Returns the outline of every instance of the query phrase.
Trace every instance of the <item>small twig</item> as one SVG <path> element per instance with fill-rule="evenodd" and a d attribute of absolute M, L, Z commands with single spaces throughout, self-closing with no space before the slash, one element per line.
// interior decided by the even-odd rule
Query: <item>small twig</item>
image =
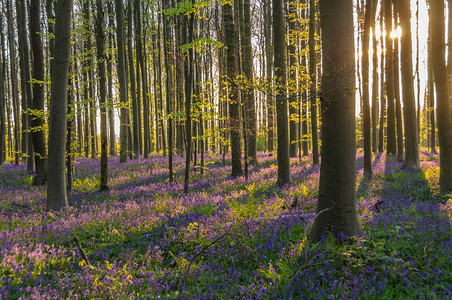
<path fill-rule="evenodd" d="M 84 260 L 86 264 L 92 266 L 88 258 L 88 257 L 85 252 L 81 245 L 79 240 L 78 237 L 74 236 L 73 239 L 77 246 L 79 251 L 80 251 L 81 255 Z"/>
<path fill-rule="evenodd" d="M 380 212 L 380 209 L 381 205 L 386 201 L 382 200 L 379 200 L 374 206 L 375 211 L 378 213 Z"/>
<path fill-rule="evenodd" d="M 427 253 L 426 251 L 429 246 L 434 242 L 434 240 L 433 238 L 430 242 L 425 245 L 424 250 L 424 254 L 423 258 L 425 259 L 427 257 Z"/>
<path fill-rule="evenodd" d="M 19 204 L 14 202 L 12 202 L 12 205 L 17 206 L 23 208 L 30 209 L 32 208 L 26 205 Z"/>

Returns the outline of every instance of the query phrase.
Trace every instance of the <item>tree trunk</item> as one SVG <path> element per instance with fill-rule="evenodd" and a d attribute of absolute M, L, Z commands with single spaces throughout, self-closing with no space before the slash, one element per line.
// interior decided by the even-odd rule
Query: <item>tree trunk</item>
<path fill-rule="evenodd" d="M 290 142 L 289 153 L 290 157 L 297 157 L 298 148 L 299 144 L 299 139 L 297 129 L 297 121 L 299 108 L 299 104 L 297 100 L 296 83 L 297 78 L 296 77 L 297 60 L 296 55 L 296 34 L 295 30 L 296 18 L 296 5 L 293 3 L 289 4 L 290 9 L 289 16 L 289 44 L 288 48 L 289 52 L 289 75 L 291 84 L 295 88 L 291 89 L 289 100 L 289 120 Z"/>
<path fill-rule="evenodd" d="M 309 12 L 310 10 L 309 27 L 309 65 L 310 87 L 309 97 L 310 97 L 311 124 L 312 151 L 313 157 L 313 164 L 316 165 L 319 163 L 318 136 L 317 113 L 317 95 L 316 70 L 316 66 L 315 39 L 315 11 L 316 9 L 315 0 L 310 0 L 310 5 Z"/>
<path fill-rule="evenodd" d="M 139 157 L 139 133 L 140 129 L 138 119 L 138 111 L 137 96 L 140 94 L 137 91 L 135 76 L 135 69 L 133 55 L 133 48 L 132 44 L 133 36 L 133 22 L 132 1 L 129 1 L 127 8 L 127 29 L 128 33 L 127 42 L 127 48 L 129 69 L 130 81 L 130 92 L 132 100 L 132 123 L 133 155 L 135 159 Z"/>
<path fill-rule="evenodd" d="M 288 103 L 285 92 L 286 88 L 285 37 L 283 9 L 282 0 L 273 0 L 273 30 L 274 52 L 274 62 L 276 82 L 277 92 L 276 100 L 277 122 L 277 139 L 278 146 L 277 150 L 278 172 L 278 177 L 277 182 L 280 186 L 291 183 L 290 163 L 289 150 L 288 109 L 287 107 Z"/>
<path fill-rule="evenodd" d="M 428 93 L 429 97 L 428 101 L 429 129 L 429 145 L 431 153 L 437 153 L 436 148 L 436 133 L 435 110 L 435 89 L 433 77 L 432 60 L 432 50 L 431 25 L 431 21 L 429 24 L 428 53 Z"/>
<path fill-rule="evenodd" d="M 416 0 L 416 30 L 415 34 L 416 44 L 416 67 L 415 71 L 416 77 L 416 85 L 417 93 L 416 91 L 417 113 L 417 138 L 419 144 L 420 138 L 420 124 L 421 122 L 420 117 L 421 113 L 420 100 L 420 80 L 419 65 L 420 61 L 419 54 L 420 53 L 419 48 L 419 0 Z"/>
<path fill-rule="evenodd" d="M 35 158 L 36 174 L 33 179 L 33 185 L 42 185 L 46 183 L 47 156 L 43 125 L 44 127 L 44 105 L 45 101 L 44 96 L 44 88 L 43 84 L 44 80 L 44 56 L 41 37 L 40 4 L 40 0 L 32 0 L 30 4 L 29 21 L 29 30 L 32 48 L 33 66 L 32 64 L 33 76 L 33 95 L 32 108 L 34 112 L 34 116 L 31 121 L 32 136 Z"/>
<path fill-rule="evenodd" d="M 172 77 L 173 73 L 169 59 L 170 59 L 171 43 L 171 26 L 167 17 L 165 15 L 163 18 L 164 34 L 163 33 L 164 43 L 165 66 L 166 74 L 166 110 L 167 114 L 168 134 L 168 162 L 169 178 L 169 182 L 173 182 L 173 121 L 171 105 L 174 99 L 173 82 Z M 163 2 L 163 9 L 167 9 L 167 2 Z"/>
<path fill-rule="evenodd" d="M 372 152 L 376 154 L 378 147 L 378 117 L 379 113 L 378 100 L 378 71 L 377 73 L 378 67 L 378 59 L 377 49 L 376 29 L 377 25 L 374 21 L 373 32 L 373 55 L 372 59 L 373 63 L 372 78 L 373 83 L 372 84 L 372 110 L 371 114 L 372 122 Z M 372 6 L 372 14 L 371 19 L 376 21 L 376 4 Z"/>
<path fill-rule="evenodd" d="M 118 59 L 117 68 L 119 83 L 119 94 L 121 106 L 120 113 L 120 162 L 122 163 L 127 162 L 128 142 L 128 113 L 127 102 L 128 104 L 127 95 L 127 87 L 125 67 L 124 35 L 124 31 L 123 30 L 124 26 L 123 13 L 123 2 L 119 0 L 115 0 L 116 9 L 117 27 L 116 29 L 117 33 L 117 37 Z"/>
<path fill-rule="evenodd" d="M 140 145 L 143 145 L 143 154 L 144 158 L 148 158 L 150 150 L 151 139 L 150 135 L 149 112 L 149 102 L 147 94 L 148 90 L 147 79 L 147 69 L 145 64 L 143 55 L 142 38 L 141 28 L 140 5 L 140 0 L 134 0 L 134 14 L 135 36 L 136 48 L 137 70 L 137 83 L 140 82 L 138 79 L 138 75 L 141 74 L 141 90 L 143 103 L 143 117 L 144 135 L 141 139 L 141 119 L 140 117 L 141 113 L 140 104 L 138 104 L 138 117 L 140 128 L 139 135 Z M 138 69 L 138 63 L 140 66 Z M 139 74 L 139 70 L 142 72 Z M 140 97 L 136 98 L 140 100 Z M 138 89 L 140 86 L 137 85 Z"/>
<path fill-rule="evenodd" d="M 164 126 L 164 119 L 163 100 L 163 96 L 162 89 L 163 91 L 162 77 L 161 54 L 161 44 L 160 29 L 160 25 L 157 25 L 157 75 L 158 93 L 156 91 L 156 95 L 158 94 L 158 104 L 157 101 L 155 106 L 156 116 L 156 132 L 161 132 L 161 136 L 156 135 L 159 139 L 161 143 L 161 147 L 163 151 L 163 156 L 166 157 L 166 140 Z M 160 13 L 159 15 L 159 22 L 160 20 Z"/>
<path fill-rule="evenodd" d="M 274 104 L 272 84 L 273 76 L 273 58 L 272 35 L 272 17 L 271 0 L 265 0 L 264 6 L 265 22 L 264 32 L 265 38 L 265 44 L 266 66 L 266 79 L 268 87 L 266 91 L 267 113 L 268 132 L 267 133 L 267 149 L 270 153 L 274 151 L 274 133 L 275 129 L 274 114 Z"/>
<path fill-rule="evenodd" d="M 108 113 L 109 127 L 110 149 L 110 156 L 116 156 L 116 147 L 115 126 L 114 107 L 113 100 L 114 96 L 113 95 L 113 74 L 112 70 L 113 52 L 114 47 L 115 47 L 114 43 L 113 34 L 110 30 L 108 37 L 110 49 L 110 53 L 107 58 L 108 87 Z M 107 2 L 108 13 L 109 17 L 109 27 L 113 28 L 114 24 L 113 19 L 113 6 L 112 2 Z"/>
<path fill-rule="evenodd" d="M 19 118 L 18 95 L 17 73 L 16 62 L 16 48 L 14 44 L 14 31 L 12 17 L 12 3 L 10 0 L 7 9 L 8 37 L 9 41 L 10 70 L 11 78 L 11 84 L 12 100 L 14 120 L 14 154 L 15 164 L 18 165 L 19 164 L 20 150 L 20 128 L 19 124 L 20 118 Z"/>
<path fill-rule="evenodd" d="M 396 117 L 397 125 L 396 123 L 397 131 L 397 161 L 401 162 L 403 159 L 404 150 L 403 149 L 404 144 L 403 137 L 403 124 L 401 108 L 400 90 L 399 63 L 399 41 L 398 36 L 394 41 L 394 60 L 393 58 L 394 66 L 394 89 L 396 112 Z M 399 25 L 398 20 L 398 9 L 397 0 L 393 0 L 393 7 L 394 19 L 397 25 Z"/>
<path fill-rule="evenodd" d="M 398 0 L 399 7 L 399 15 L 402 33 L 401 38 L 401 68 L 402 90 L 404 101 L 404 108 L 405 148 L 405 157 L 403 165 L 406 168 L 416 171 L 420 171 L 419 155 L 416 120 L 416 112 L 413 81 L 412 54 L 410 15 L 410 0 Z"/>
<path fill-rule="evenodd" d="M 369 79 L 369 45 L 370 29 L 371 23 L 375 21 L 371 19 L 372 15 L 372 6 L 377 4 L 374 0 L 367 0 L 365 8 L 364 30 L 362 44 L 362 74 L 363 94 L 362 105 L 363 109 L 362 113 L 363 121 L 363 130 L 364 146 L 363 144 L 364 152 L 364 161 L 363 170 L 365 178 L 372 178 L 372 166 L 371 162 L 372 158 L 371 141 L 371 125 L 370 114 Z"/>
<path fill-rule="evenodd" d="M 235 39 L 236 35 L 234 25 L 232 8 L 231 4 L 225 4 L 223 7 L 223 27 L 225 31 L 225 44 L 227 48 L 227 66 L 228 88 L 229 112 L 229 123 L 231 146 L 232 162 L 232 171 L 231 176 L 236 177 L 242 175 L 241 158 L 241 143 L 240 130 L 239 109 L 240 105 L 239 101 L 237 83 L 236 84 L 237 70 L 237 60 L 236 41 Z"/>
<path fill-rule="evenodd" d="M 102 2 L 102 0 L 96 0 L 97 15 L 96 22 L 96 36 L 97 58 L 98 65 L 99 85 L 99 100 L 101 116 L 101 161 L 100 184 L 100 191 L 105 191 L 109 190 L 108 185 L 108 148 L 107 125 L 107 120 L 106 109 L 107 105 L 105 63 L 105 57 L 104 50 L 105 46 L 104 19 L 104 12 Z"/>
<path fill-rule="evenodd" d="M 22 96 L 22 141 L 23 153 L 26 153 L 27 170 L 30 174 L 34 172 L 34 162 L 33 147 L 31 133 L 29 130 L 29 125 L 31 122 L 31 116 L 27 110 L 32 107 L 32 92 L 30 66 L 30 57 L 28 40 L 27 35 L 25 0 L 21 0 L 16 3 L 18 18 L 17 17 L 18 27 L 19 47 L 21 76 Z"/>
<path fill-rule="evenodd" d="M 192 134 L 191 129 L 192 125 L 191 120 L 191 100 L 192 96 L 193 74 L 193 48 L 189 48 L 188 54 L 185 58 L 184 66 L 185 88 L 185 108 L 186 118 L 185 123 L 186 145 L 187 143 L 186 152 L 185 164 L 184 185 L 184 193 L 188 193 L 189 191 L 190 163 L 192 143 Z M 185 23 L 187 24 L 183 31 L 183 39 L 185 44 L 191 43 L 193 39 L 194 14 L 192 12 L 189 17 L 187 15 Z"/>
<path fill-rule="evenodd" d="M 73 99 L 74 93 L 74 88 L 72 80 L 73 72 L 72 65 L 74 61 L 70 59 L 69 65 L 68 78 L 67 101 L 67 118 L 66 129 L 67 133 L 66 142 L 66 173 L 67 179 L 66 181 L 67 195 L 70 195 L 72 191 L 73 181 L 73 164 L 72 160 L 73 154 L 72 144 L 73 134 L 73 107 L 74 103 Z M 75 51 L 73 57 L 75 57 L 76 55 Z M 72 56 L 72 53 L 69 54 Z"/>
<path fill-rule="evenodd" d="M 385 74 L 386 80 L 387 110 L 387 155 L 396 155 L 396 129 L 395 125 L 394 96 L 394 80 L 393 57 L 393 39 L 390 34 L 392 30 L 392 0 L 385 0 L 384 5 L 384 15 L 386 34 Z"/>
<path fill-rule="evenodd" d="M 448 43 L 447 58 L 448 64 L 447 62 L 447 67 L 448 83 L 449 89 L 452 89 L 452 0 L 447 0 L 448 6 L 448 37 L 447 41 Z M 452 91 L 449 91 L 449 101 L 451 105 L 451 115 L 452 113 Z"/>
<path fill-rule="evenodd" d="M 48 149 L 49 153 L 48 168 L 47 200 L 46 204 L 47 210 L 59 210 L 68 205 L 66 191 L 65 160 L 66 149 L 65 145 L 66 139 L 67 103 L 68 74 L 70 57 L 71 25 L 72 0 L 59 0 L 56 5 L 55 36 L 55 43 L 59 47 L 55 49 L 54 58 L 51 68 L 51 93 L 49 115 L 49 132 Z"/>
<path fill-rule="evenodd" d="M 251 21 L 250 0 L 244 0 L 243 5 L 244 25 L 242 39 L 242 64 L 243 72 L 246 78 L 246 84 L 244 94 L 244 102 L 243 104 L 246 116 L 246 128 L 247 140 L 248 158 L 250 163 L 257 164 L 257 146 L 256 142 L 257 138 L 256 110 L 254 89 L 253 66 L 253 61 L 251 37 Z"/>
<path fill-rule="evenodd" d="M 439 182 L 441 192 L 446 194 L 452 192 L 452 123 L 450 109 L 447 72 L 445 60 L 445 46 L 444 1 L 431 1 L 430 13 L 432 44 L 432 61 L 433 73 L 436 87 L 437 101 L 438 131 L 438 135 L 440 150 L 440 175 Z"/>
<path fill-rule="evenodd" d="M 384 71 L 385 73 L 384 62 L 384 57 L 383 54 L 380 58 L 380 87 L 379 85 L 380 90 L 380 94 L 379 98 L 380 102 L 380 110 L 379 131 L 378 152 L 382 153 L 384 150 L 385 135 L 386 131 L 385 129 L 386 111 L 386 103 L 387 97 L 385 97 L 385 78 Z M 384 49 L 384 41 L 385 39 L 382 33 L 380 40 L 381 49 Z M 381 33 L 384 30 L 383 25 L 381 27 Z M 381 13 L 381 18 L 383 18 L 383 10 Z"/>
<path fill-rule="evenodd" d="M 6 92 L 5 88 L 6 84 L 6 49 L 4 40 L 4 36 L 3 29 L 0 29 L 0 33 L 1 45 L 2 47 L 0 51 L 0 111 L 0 167 L 6 160 L 6 118 L 5 114 L 6 106 Z M 0 24 L 3 24 L 3 14 L 0 14 Z"/>
<path fill-rule="evenodd" d="M 332 231 L 336 237 L 341 238 L 361 235 L 362 231 L 358 221 L 356 207 L 356 154 L 355 121 L 355 77 L 354 54 L 353 1 L 324 0 L 320 2 L 320 13 L 322 36 L 322 54 L 323 59 L 322 82 L 322 108 L 323 112 L 322 121 L 322 159 L 320 172 L 319 197 L 314 223 L 311 231 L 310 238 L 315 241 L 319 241 L 326 230 Z"/>

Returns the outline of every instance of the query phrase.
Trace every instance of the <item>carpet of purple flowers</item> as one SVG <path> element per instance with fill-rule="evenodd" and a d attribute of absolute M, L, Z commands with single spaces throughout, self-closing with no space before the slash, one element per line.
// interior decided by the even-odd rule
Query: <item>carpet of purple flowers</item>
<path fill-rule="evenodd" d="M 158 155 L 121 164 L 116 157 L 109 160 L 110 192 L 98 193 L 100 161 L 84 158 L 76 160 L 73 191 L 69 198 L 70 207 L 60 213 L 45 212 L 45 188 L 31 187 L 31 178 L 24 165 L 17 166 L 9 164 L 0 167 L 0 299 L 145 299 L 152 298 L 239 299 L 281 298 L 332 299 L 431 298 L 448 299 L 452 298 L 452 264 L 450 258 L 452 251 L 452 199 L 438 196 L 439 163 L 436 155 L 421 153 L 422 174 L 402 171 L 399 163 L 383 155 L 374 157 L 374 178 L 368 182 L 362 178 L 362 153 L 358 153 L 358 212 L 365 234 L 354 243 L 340 244 L 328 235 L 320 243 L 310 243 L 307 236 L 314 217 L 318 185 L 319 171 L 308 158 L 291 162 L 294 184 L 281 189 L 275 185 L 277 175 L 276 158 L 263 153 L 259 157 L 260 167 L 251 167 L 249 179 L 230 177 L 230 165 L 222 165 L 220 157 L 209 155 L 203 175 L 197 169 L 192 172 L 191 193 L 183 195 L 183 159 L 175 158 L 175 183 L 168 183 L 167 160 Z M 92 264 L 87 264 L 73 240 L 74 235 L 78 237 Z"/>

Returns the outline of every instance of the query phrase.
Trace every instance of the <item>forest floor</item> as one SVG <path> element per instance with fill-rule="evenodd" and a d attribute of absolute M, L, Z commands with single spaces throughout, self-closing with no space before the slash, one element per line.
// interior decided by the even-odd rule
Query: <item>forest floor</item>
<path fill-rule="evenodd" d="M 234 179 L 229 176 L 231 168 L 222 164 L 219 155 L 208 155 L 204 175 L 198 168 L 192 172 L 191 193 L 183 195 L 183 158 L 175 158 L 175 183 L 168 183 L 167 159 L 157 155 L 120 164 L 117 158 L 109 159 L 110 192 L 98 193 L 100 161 L 86 158 L 76 159 L 73 191 L 69 198 L 70 207 L 60 213 L 45 212 L 45 188 L 31 187 L 31 175 L 27 174 L 25 165 L 6 164 L 0 167 L 0 299 L 32 298 L 37 299 L 135 299 L 158 298 L 233 299 L 285 298 L 332 299 L 377 299 L 392 298 L 415 299 L 450 299 L 452 295 L 452 199 L 438 196 L 439 165 L 438 156 L 423 152 L 421 156 L 422 173 L 405 172 L 399 163 L 383 155 L 374 156 L 372 181 L 364 180 L 362 176 L 362 153 L 358 153 L 358 213 L 365 235 L 351 244 L 340 244 L 328 235 L 320 243 L 311 243 L 307 238 L 315 213 L 319 174 L 319 166 L 313 167 L 309 158 L 291 160 L 291 170 L 294 184 L 280 189 L 275 184 L 277 176 L 276 158 L 263 153 L 259 155 L 259 167 L 251 167 L 248 182 L 242 177 Z M 74 241 L 76 235 L 88 257 L 89 265 Z"/>

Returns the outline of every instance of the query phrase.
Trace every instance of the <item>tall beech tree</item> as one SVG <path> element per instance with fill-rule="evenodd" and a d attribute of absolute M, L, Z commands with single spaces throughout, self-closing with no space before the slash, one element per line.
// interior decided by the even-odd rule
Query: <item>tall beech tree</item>
<path fill-rule="evenodd" d="M 5 89 L 6 81 L 6 49 L 4 39 L 3 29 L 0 29 L 0 33 L 1 45 L 2 47 L 0 51 L 0 111 L 0 166 L 5 162 L 6 158 L 6 118 L 5 113 L 7 104 L 6 103 L 6 87 Z M 3 16 L 0 12 L 0 24 L 3 24 Z"/>
<path fill-rule="evenodd" d="M 34 164 L 33 145 L 31 139 L 31 132 L 29 129 L 29 124 L 31 121 L 31 117 L 28 112 L 28 108 L 31 108 L 32 102 L 32 93 L 30 63 L 29 45 L 27 36 L 26 15 L 26 9 L 25 0 L 16 1 L 17 11 L 17 23 L 19 46 L 20 67 L 21 79 L 22 116 L 22 152 L 26 154 L 27 170 L 30 174 L 34 172 Z"/>
<path fill-rule="evenodd" d="M 290 157 L 297 157 L 298 148 L 299 144 L 299 140 L 297 128 L 297 119 L 299 119 L 299 115 L 298 113 L 300 110 L 299 104 L 297 101 L 296 93 L 296 89 L 294 88 L 290 90 L 289 105 L 289 122 L 290 140 L 289 153 Z M 289 76 L 292 83 L 294 86 L 296 83 L 296 78 L 297 74 L 296 70 L 297 66 L 296 47 L 296 34 L 295 30 L 296 24 L 296 6 L 295 2 L 289 4 L 289 42 L 288 47 L 289 59 Z"/>
<path fill-rule="evenodd" d="M 392 11 L 392 0 L 384 0 L 383 7 L 384 5 L 384 18 L 386 34 L 386 39 L 385 68 L 385 84 L 387 100 L 387 155 L 396 155 L 397 148 L 396 145 L 396 135 L 394 97 L 394 85 L 393 44 L 393 39 L 390 33 L 391 33 L 393 25 L 392 18 L 393 18 Z"/>
<path fill-rule="evenodd" d="M 118 52 L 117 56 L 118 60 L 117 64 L 117 68 L 119 84 L 119 94 L 121 106 L 120 111 L 120 162 L 122 163 L 127 162 L 128 142 L 128 114 L 128 110 L 127 103 L 128 103 L 126 74 L 125 57 L 125 53 L 124 46 L 125 48 L 124 33 L 124 25 L 123 2 L 119 0 L 115 0 L 115 4 L 117 23 L 116 32 L 117 30 L 117 44 Z"/>
<path fill-rule="evenodd" d="M 266 79 L 268 87 L 266 91 L 267 118 L 267 124 L 268 129 L 267 134 L 267 150 L 273 153 L 274 149 L 274 129 L 275 125 L 274 118 L 274 110 L 275 108 L 272 85 L 273 71 L 273 58 L 272 35 L 272 23 L 271 19 L 272 17 L 271 0 L 264 0 L 264 34 L 265 38 L 266 74 Z"/>
<path fill-rule="evenodd" d="M 107 124 L 107 110 L 106 112 L 107 104 L 106 82 L 105 65 L 105 44 L 104 21 L 104 12 L 102 0 L 96 0 L 97 17 L 96 18 L 96 36 L 97 58 L 99 81 L 99 100 L 101 116 L 101 161 L 100 184 L 100 191 L 105 191 L 109 190 L 108 185 L 108 147 Z"/>
<path fill-rule="evenodd" d="M 310 92 L 309 90 L 310 98 L 311 126 L 312 153 L 313 157 L 313 164 L 315 165 L 319 163 L 318 139 L 317 128 L 317 97 L 316 66 L 315 39 L 315 19 L 316 7 L 315 0 L 310 0 L 309 13 L 310 13 L 309 18 L 309 65 L 310 87 Z"/>
<path fill-rule="evenodd" d="M 363 164 L 364 172 L 364 177 L 369 179 L 372 175 L 372 167 L 371 162 L 372 158 L 371 141 L 370 97 L 369 92 L 369 43 L 370 31 L 372 19 L 372 6 L 377 4 L 375 0 L 367 0 L 365 7 L 364 28 L 362 50 L 363 55 L 362 58 L 362 74 L 363 96 L 362 102 L 363 112 L 362 111 L 363 119 L 363 129 L 364 166 Z"/>
<path fill-rule="evenodd" d="M 138 120 L 138 106 L 137 97 L 139 97 L 139 91 L 137 94 L 137 90 L 135 76 L 135 71 L 133 55 L 133 49 L 132 45 L 133 35 L 133 16 L 132 1 L 129 1 L 127 7 L 127 29 L 129 33 L 127 39 L 127 51 L 129 68 L 130 82 L 130 95 L 132 99 L 131 107 L 132 111 L 132 128 L 133 152 L 134 158 L 138 158 L 140 153 L 139 134 L 140 128 Z"/>
<path fill-rule="evenodd" d="M 44 92 L 44 76 L 45 72 L 44 67 L 44 54 L 42 44 L 40 13 L 41 7 L 40 0 L 33 0 L 30 2 L 29 23 L 29 29 L 32 49 L 32 55 L 33 85 L 33 96 L 32 107 L 34 116 L 31 119 L 32 136 L 35 159 L 35 169 L 36 173 L 33 179 L 33 185 L 41 185 L 45 184 L 47 178 L 46 173 L 47 169 L 47 152 L 45 143 L 44 128 L 44 105 L 45 101 Z"/>
<path fill-rule="evenodd" d="M 237 73 L 237 58 L 236 41 L 235 39 L 236 35 L 234 26 L 232 5 L 226 2 L 223 6 L 223 23 L 225 34 L 225 45 L 227 49 L 226 53 L 227 67 L 228 95 L 229 111 L 229 121 L 232 161 L 232 171 L 231 176 L 236 177 L 242 175 L 241 158 L 241 145 L 240 130 L 239 107 L 240 107 L 238 93 L 238 89 L 236 81 Z"/>
<path fill-rule="evenodd" d="M 320 13 L 322 37 L 322 50 L 323 64 L 321 89 L 322 93 L 322 158 L 320 171 L 319 194 L 315 220 L 309 237 L 315 241 L 320 240 L 326 230 L 331 231 L 337 236 L 342 232 L 346 237 L 361 235 L 362 231 L 357 218 L 356 201 L 356 144 L 355 121 L 355 76 L 354 43 L 353 12 L 353 1 L 321 0 L 320 5 Z"/>
<path fill-rule="evenodd" d="M 253 72 L 253 61 L 251 37 L 251 17 L 250 0 L 244 0 L 243 5 L 243 13 L 244 23 L 242 44 L 243 54 L 242 64 L 243 72 L 246 78 L 246 86 L 243 94 L 244 98 L 244 104 L 243 102 L 246 118 L 247 151 L 247 159 L 253 164 L 257 164 L 257 146 L 256 142 L 257 138 L 256 109 L 255 100 Z"/>
<path fill-rule="evenodd" d="M 16 48 L 14 44 L 15 30 L 14 32 L 12 11 L 13 7 L 11 0 L 9 0 L 6 10 L 7 14 L 8 39 L 9 43 L 8 43 L 10 63 L 11 88 L 12 104 L 13 109 L 14 129 L 14 160 L 16 165 L 20 164 L 19 163 L 20 155 L 20 135 L 19 137 L 20 127 L 19 109 L 18 102 L 18 93 L 19 95 L 17 80 L 16 53 Z"/>
<path fill-rule="evenodd" d="M 430 19 L 431 25 L 432 49 L 432 61 L 433 73 L 436 86 L 437 102 L 437 111 L 438 135 L 440 150 L 440 176 L 439 180 L 440 188 L 443 193 L 450 193 L 452 190 L 452 123 L 450 110 L 447 71 L 445 60 L 445 28 L 444 1 L 430 1 L 431 8 L 431 16 L 434 17 Z"/>
<path fill-rule="evenodd" d="M 56 3 L 55 36 L 55 44 L 59 46 L 55 48 L 54 59 L 51 66 L 51 92 L 49 114 L 49 131 L 48 150 L 49 154 L 47 178 L 48 178 L 47 189 L 47 200 L 46 204 L 47 210 L 59 210 L 68 205 L 66 190 L 65 161 L 66 149 L 67 101 L 68 75 L 70 58 L 71 26 L 72 0 L 60 0 Z"/>
<path fill-rule="evenodd" d="M 168 135 L 168 162 L 169 178 L 169 182 L 172 182 L 174 178 L 173 171 L 173 122 L 171 105 L 173 102 L 174 93 L 173 86 L 173 76 L 172 67 L 170 63 L 171 39 L 171 26 L 170 22 L 166 16 L 163 16 L 163 20 L 164 34 L 163 33 L 164 43 L 165 69 L 166 73 L 166 109 L 167 115 Z M 167 9 L 167 2 L 163 2 L 163 9 Z"/>
<path fill-rule="evenodd" d="M 403 99 L 405 137 L 405 156 L 403 164 L 404 167 L 416 171 L 420 171 L 418 138 L 417 134 L 416 113 L 413 78 L 412 55 L 411 27 L 410 16 L 411 18 L 410 0 L 398 0 L 398 9 L 402 33 L 401 36 L 401 57 L 400 61 L 401 65 L 401 74 Z"/>
<path fill-rule="evenodd" d="M 278 177 L 277 182 L 280 186 L 291 183 L 289 148 L 288 108 L 288 101 L 286 95 L 286 86 L 285 37 L 283 5 L 283 0 L 273 0 L 273 32 L 274 54 L 274 69 L 276 81 L 276 103 L 277 125 L 277 149 Z"/>
<path fill-rule="evenodd" d="M 397 161 L 403 161 L 403 156 L 404 152 L 403 145 L 404 147 L 403 134 L 403 127 L 402 112 L 400 94 L 400 78 L 399 74 L 400 70 L 399 65 L 399 37 L 396 35 L 394 39 L 394 55 L 393 59 L 394 67 L 394 86 L 395 108 L 396 119 L 397 135 Z M 398 17 L 398 7 L 397 0 L 393 0 L 393 10 L 395 25 L 399 26 Z"/>
<path fill-rule="evenodd" d="M 192 151 L 192 136 L 191 105 L 193 90 L 193 77 L 194 73 L 193 64 L 193 49 L 191 46 L 187 51 L 184 63 L 185 91 L 185 111 L 186 117 L 185 121 L 186 147 L 185 170 L 184 175 L 184 193 L 189 193 L 190 162 Z M 193 40 L 194 20 L 195 16 L 194 13 L 190 13 L 190 15 L 185 17 L 186 28 L 183 28 L 182 36 L 185 44 L 190 44 Z"/>

